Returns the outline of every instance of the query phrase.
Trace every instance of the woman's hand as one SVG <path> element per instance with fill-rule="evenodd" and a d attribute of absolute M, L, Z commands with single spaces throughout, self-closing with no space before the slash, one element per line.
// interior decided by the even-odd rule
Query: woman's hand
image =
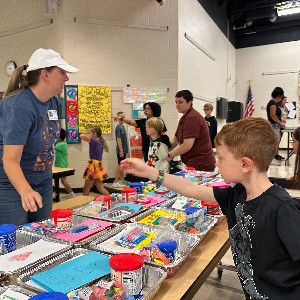
<path fill-rule="evenodd" d="M 158 170 L 152 167 L 149 167 L 143 160 L 135 158 L 129 158 L 122 161 L 121 162 L 120 167 L 124 172 L 137 175 L 138 176 L 148 178 L 152 181 L 157 181 L 159 172 L 158 171 Z"/>
<path fill-rule="evenodd" d="M 33 190 L 30 191 L 26 192 L 24 192 L 21 196 L 22 206 L 25 211 L 36 212 L 37 210 L 37 208 L 41 208 L 43 207 L 41 195 L 37 192 Z"/>

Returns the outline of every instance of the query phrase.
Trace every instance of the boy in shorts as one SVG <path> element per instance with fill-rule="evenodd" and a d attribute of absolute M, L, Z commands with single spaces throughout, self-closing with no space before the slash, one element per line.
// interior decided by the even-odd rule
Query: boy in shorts
<path fill-rule="evenodd" d="M 300 206 L 284 189 L 270 182 L 267 173 L 270 164 L 278 148 L 278 137 L 267 120 L 260 118 L 246 118 L 229 125 L 225 125 L 217 135 L 215 141 L 218 157 L 217 166 L 226 183 L 237 183 L 232 187 L 220 189 L 197 185 L 182 178 L 159 171 L 146 165 L 142 161 L 134 159 L 127 159 L 122 162 L 121 167 L 124 171 L 147 178 L 177 192 L 187 197 L 207 201 L 218 202 L 227 219 L 232 252 L 238 276 L 247 299 L 279 300 L 300 299 Z"/>
<path fill-rule="evenodd" d="M 120 162 L 125 159 L 128 152 L 128 148 L 127 135 L 124 125 L 125 114 L 122 112 L 118 112 L 117 115 L 118 120 L 117 118 L 118 125 L 116 126 L 115 133 L 117 145 L 116 146 L 116 150 L 118 162 L 118 166 L 116 170 L 115 177 L 113 184 L 113 187 L 121 188 L 126 186 L 124 179 L 124 175 L 123 170 L 120 169 Z"/>

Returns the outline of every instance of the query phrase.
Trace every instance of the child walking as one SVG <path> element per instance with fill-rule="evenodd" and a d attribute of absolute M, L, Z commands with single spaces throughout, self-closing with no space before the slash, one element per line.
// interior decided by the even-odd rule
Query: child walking
<path fill-rule="evenodd" d="M 89 152 L 90 160 L 89 160 L 85 171 L 83 177 L 85 180 L 83 191 L 83 195 L 88 196 L 91 188 L 94 183 L 99 193 L 104 195 L 108 195 L 109 193 L 105 188 L 102 181 L 108 179 L 108 175 L 106 170 L 102 163 L 102 159 L 103 151 L 108 152 L 108 147 L 102 135 L 102 131 L 99 126 L 89 127 L 87 134 L 81 134 L 80 137 L 83 141 L 89 142 Z"/>
<path fill-rule="evenodd" d="M 184 179 L 151 168 L 138 159 L 127 159 L 121 162 L 122 170 L 142 177 L 146 177 L 157 183 L 157 186 L 163 185 L 187 197 L 207 201 L 218 202 L 227 219 L 232 252 L 238 276 L 247 299 L 277 300 L 300 299 L 300 240 L 299 236 L 300 220 L 300 205 L 292 199 L 284 189 L 270 182 L 267 173 L 270 164 L 278 149 L 278 137 L 268 121 L 261 118 L 245 118 L 223 128 L 216 136 L 215 143 L 218 156 L 217 166 L 221 175 L 227 183 L 238 183 L 233 187 L 220 189 L 197 185 Z"/>
<path fill-rule="evenodd" d="M 217 133 L 217 119 L 213 116 L 211 115 L 213 110 L 213 105 L 209 103 L 206 103 L 203 108 L 205 115 L 205 117 L 204 117 L 207 123 L 209 129 L 209 133 L 213 149 L 214 148 L 215 148 L 214 140 Z"/>
<path fill-rule="evenodd" d="M 169 150 L 168 150 L 171 146 L 168 135 L 162 135 L 164 124 L 160 118 L 152 117 L 147 120 L 146 125 L 146 132 L 150 139 L 150 144 L 148 154 L 148 160 L 147 164 L 159 170 L 169 173 L 169 169 L 170 165 L 168 161 L 164 159 L 169 156 L 168 155 Z"/>
<path fill-rule="evenodd" d="M 68 168 L 68 155 L 67 144 L 65 140 L 66 136 L 66 132 L 65 129 L 61 128 L 60 131 L 60 136 L 58 142 L 55 146 L 55 167 L 66 168 Z M 62 183 L 70 198 L 72 198 L 76 197 L 76 196 L 68 182 L 66 177 L 61 177 L 61 183 Z"/>
<path fill-rule="evenodd" d="M 118 166 L 116 170 L 115 177 L 113 184 L 113 187 L 126 187 L 126 185 L 124 182 L 124 175 L 123 170 L 120 169 L 120 162 L 125 159 L 128 152 L 128 147 L 127 136 L 125 128 L 123 124 L 124 124 L 125 115 L 124 112 L 119 112 L 118 111 L 116 121 L 117 119 L 118 124 L 116 127 L 115 131 L 116 143 L 117 141 L 116 150 L 118 162 Z"/>

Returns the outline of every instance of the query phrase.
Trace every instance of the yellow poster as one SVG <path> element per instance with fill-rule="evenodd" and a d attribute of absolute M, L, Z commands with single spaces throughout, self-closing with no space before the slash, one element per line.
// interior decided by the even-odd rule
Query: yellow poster
<path fill-rule="evenodd" d="M 111 103 L 111 87 L 97 86 L 78 85 L 78 99 L 79 131 L 81 133 L 86 133 L 88 128 L 91 126 L 100 126 L 103 134 L 110 134 L 112 131 Z"/>

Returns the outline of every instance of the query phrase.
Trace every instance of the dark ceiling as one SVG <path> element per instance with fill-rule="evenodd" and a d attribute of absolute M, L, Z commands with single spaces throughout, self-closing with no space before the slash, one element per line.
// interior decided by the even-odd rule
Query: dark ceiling
<path fill-rule="evenodd" d="M 300 40 L 300 13 L 286 16 L 278 16 L 275 7 L 276 4 L 283 3 L 283 1 L 269 0 L 197 0 L 212 18 L 215 22 L 236 48 L 241 48 L 276 43 Z M 285 1 L 285 6 L 288 2 L 290 5 L 300 5 L 300 0 L 295 0 L 293 1 Z"/>

